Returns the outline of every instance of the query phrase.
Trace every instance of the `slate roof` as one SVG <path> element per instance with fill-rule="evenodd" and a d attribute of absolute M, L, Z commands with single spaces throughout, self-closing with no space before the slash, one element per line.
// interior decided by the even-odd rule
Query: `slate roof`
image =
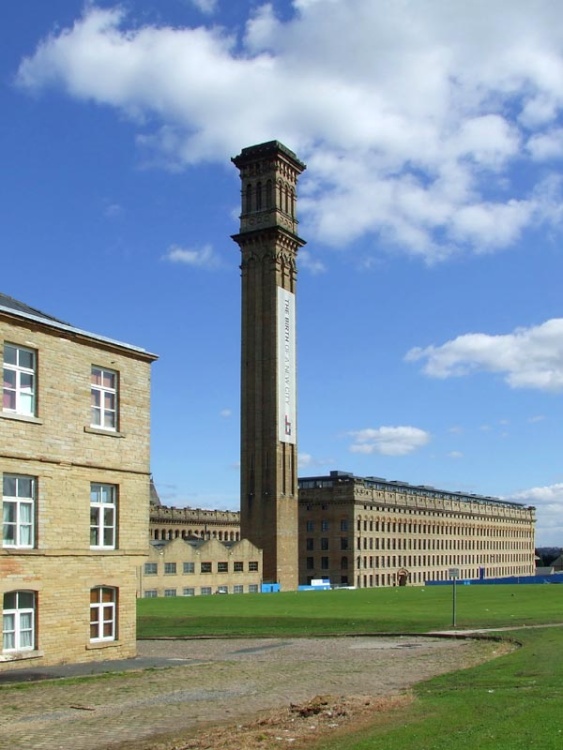
<path fill-rule="evenodd" d="M 0 307 L 4 307 L 12 310 L 48 320 L 48 321 L 52 321 L 66 325 L 70 325 L 70 324 L 47 314 L 13 298 L 1 292 L 0 293 Z"/>
<path fill-rule="evenodd" d="M 77 328 L 71 324 L 41 311 L 0 292 L 0 311 L 5 310 L 11 310 L 16 314 L 40 321 L 45 321 L 45 324 L 63 330 L 86 337 L 93 340 L 102 342 L 113 345 L 139 353 L 153 361 L 157 359 L 157 355 L 153 354 L 142 348 Z"/>
<path fill-rule="evenodd" d="M 150 506 L 152 510 L 152 508 L 161 507 L 161 503 L 159 495 L 153 480 L 153 478 L 151 475 L 150 482 Z"/>

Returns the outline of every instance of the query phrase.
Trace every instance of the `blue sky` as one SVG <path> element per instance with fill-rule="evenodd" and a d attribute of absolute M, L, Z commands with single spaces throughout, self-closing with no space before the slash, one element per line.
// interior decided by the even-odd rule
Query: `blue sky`
<path fill-rule="evenodd" d="M 125 3 L 23 0 L 3 5 L 0 56 L 0 146 L 3 169 L 0 199 L 0 237 L 3 255 L 2 291 L 76 326 L 146 348 L 161 356 L 153 368 L 152 471 L 164 503 L 238 509 L 240 300 L 239 249 L 229 236 L 238 231 L 239 177 L 229 159 L 246 146 L 277 138 L 309 165 L 299 184 L 300 233 L 308 243 L 300 254 L 298 290 L 299 451 L 302 476 L 339 470 L 513 499 L 538 507 L 538 545 L 563 545 L 563 312 L 562 308 L 563 6 L 558 0 L 473 0 L 394 0 L 276 0 L 268 4 L 212 0 L 130 0 Z"/>

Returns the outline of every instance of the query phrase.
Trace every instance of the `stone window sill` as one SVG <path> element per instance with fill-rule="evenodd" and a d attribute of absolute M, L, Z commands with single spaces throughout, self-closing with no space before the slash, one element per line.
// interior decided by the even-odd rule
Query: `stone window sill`
<path fill-rule="evenodd" d="M 0 411 L 0 418 L 8 419 L 16 421 L 28 423 L 41 425 L 43 424 L 43 420 L 33 416 L 4 411 Z"/>
<path fill-rule="evenodd" d="M 39 650 L 31 650 L 29 651 L 13 652 L 9 652 L 4 654 L 0 654 L 0 663 L 9 663 L 40 658 L 44 657 L 44 652 Z"/>
<path fill-rule="evenodd" d="M 86 650 L 95 650 L 119 647 L 123 645 L 123 642 L 118 640 L 111 641 L 99 641 L 89 643 L 85 646 Z"/>
<path fill-rule="evenodd" d="M 91 434 L 101 435 L 109 437 L 118 438 L 125 438 L 126 436 L 124 433 L 116 431 L 102 429 L 94 427 L 88 426 L 84 426 L 84 432 Z"/>

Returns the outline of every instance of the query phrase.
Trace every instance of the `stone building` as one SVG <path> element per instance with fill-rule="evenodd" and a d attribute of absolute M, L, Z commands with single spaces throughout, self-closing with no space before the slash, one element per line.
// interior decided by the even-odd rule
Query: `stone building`
<path fill-rule="evenodd" d="M 135 655 L 137 573 L 146 556 L 149 508 L 150 365 L 157 357 L 141 349 L 78 329 L 0 293 L 0 358 L 3 363 L 3 398 L 0 413 L 0 476 L 3 492 L 3 538 L 0 550 L 0 605 L 2 609 L 3 635 L 0 668 L 37 665 L 121 658 Z"/>
<path fill-rule="evenodd" d="M 157 541 L 171 540 L 176 538 L 187 539 L 200 539 L 205 540 L 214 539 L 233 542 L 240 540 L 240 513 L 235 511 L 225 511 L 194 508 L 189 507 L 183 508 L 168 507 L 161 504 L 158 494 L 153 482 L 151 480 L 151 494 L 149 536 L 150 540 Z"/>
<path fill-rule="evenodd" d="M 233 236 L 241 251 L 242 304 L 241 391 L 241 534 L 264 551 L 264 578 L 266 582 L 279 583 L 283 590 L 296 589 L 298 580 L 297 508 L 297 424 L 295 303 L 296 299 L 297 251 L 306 243 L 297 235 L 296 198 L 296 183 L 305 166 L 292 151 L 276 140 L 243 149 L 232 161 L 241 173 L 241 208 L 239 233 Z"/>
<path fill-rule="evenodd" d="M 466 579 L 535 575 L 535 508 L 490 497 L 454 492 L 373 477 L 360 478 L 346 472 L 332 471 L 328 476 L 308 477 L 299 479 L 299 575 L 301 584 L 327 577 L 332 584 L 352 585 L 360 588 L 401 585 L 422 585 L 427 581 L 449 579 L 451 569 L 459 570 L 459 578 Z"/>
<path fill-rule="evenodd" d="M 247 540 L 241 540 L 237 542 L 222 542 L 217 539 L 187 539 L 176 537 L 170 541 L 154 541 L 150 543 L 149 555 L 141 569 L 139 580 L 139 596 L 146 598 L 220 594 L 259 593 L 262 580 L 262 552 Z"/>

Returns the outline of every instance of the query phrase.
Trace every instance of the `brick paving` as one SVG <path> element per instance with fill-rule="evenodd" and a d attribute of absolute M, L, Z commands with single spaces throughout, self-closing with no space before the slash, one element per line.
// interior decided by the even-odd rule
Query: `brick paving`
<path fill-rule="evenodd" d="M 380 695 L 397 693 L 422 679 L 481 661 L 489 656 L 495 647 L 492 643 L 417 637 L 388 638 L 361 637 L 350 638 L 304 639 L 235 639 L 139 642 L 139 654 L 143 662 L 129 662 L 128 671 L 111 672 L 86 679 L 79 677 L 2 686 L 0 690 L 0 748 L 8 750 L 102 750 L 130 740 L 135 746 L 150 747 L 150 739 L 173 732 L 191 734 L 213 722 L 236 722 L 257 712 L 307 700 L 318 694 L 347 695 L 361 694 Z M 150 667 L 141 671 L 133 668 L 141 663 Z"/>

